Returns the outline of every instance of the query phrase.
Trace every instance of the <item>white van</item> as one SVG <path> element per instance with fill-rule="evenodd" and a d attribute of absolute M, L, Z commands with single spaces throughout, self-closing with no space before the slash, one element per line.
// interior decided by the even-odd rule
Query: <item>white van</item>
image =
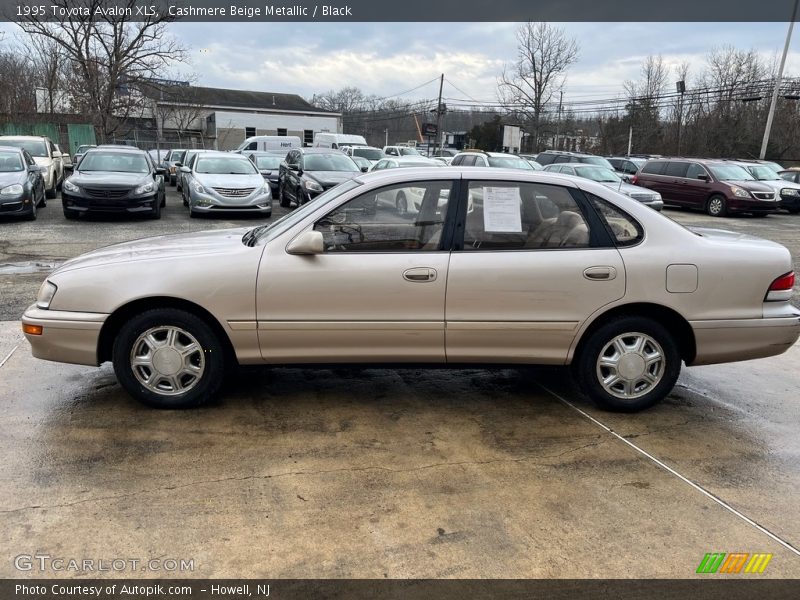
<path fill-rule="evenodd" d="M 254 151 L 277 153 L 287 153 L 293 149 L 297 149 L 302 147 L 302 143 L 300 138 L 296 136 L 254 136 L 246 139 L 234 152 L 240 153 Z"/>
<path fill-rule="evenodd" d="M 338 149 L 342 146 L 366 146 L 368 145 L 364 137 L 359 135 L 331 133 L 317 133 L 314 138 L 313 147 L 317 147 Z"/>

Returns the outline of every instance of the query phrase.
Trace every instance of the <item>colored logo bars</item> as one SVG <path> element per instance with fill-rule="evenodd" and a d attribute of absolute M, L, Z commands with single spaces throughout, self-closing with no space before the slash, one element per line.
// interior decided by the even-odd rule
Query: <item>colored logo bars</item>
<path fill-rule="evenodd" d="M 766 553 L 706 553 L 698 567 L 695 573 L 709 574 L 718 573 L 737 574 L 742 572 L 747 573 L 763 573 L 765 570 L 773 555 Z"/>

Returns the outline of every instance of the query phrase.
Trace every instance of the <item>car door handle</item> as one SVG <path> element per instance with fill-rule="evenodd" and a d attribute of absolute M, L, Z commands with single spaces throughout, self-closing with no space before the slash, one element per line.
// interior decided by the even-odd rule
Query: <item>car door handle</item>
<path fill-rule="evenodd" d="M 436 269 L 425 267 L 418 267 L 405 270 L 403 273 L 403 278 L 412 282 L 431 282 L 437 280 L 437 273 Z"/>
<path fill-rule="evenodd" d="M 617 273 L 615 268 L 610 266 L 596 266 L 594 267 L 590 267 L 584 270 L 583 274 L 585 278 L 593 281 L 602 280 L 611 280 L 615 279 Z"/>

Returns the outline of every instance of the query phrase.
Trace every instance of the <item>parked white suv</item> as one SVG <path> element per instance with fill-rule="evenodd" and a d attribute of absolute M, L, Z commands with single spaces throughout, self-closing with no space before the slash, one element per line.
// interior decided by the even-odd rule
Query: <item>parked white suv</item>
<path fill-rule="evenodd" d="M 64 179 L 64 167 L 62 154 L 54 143 L 46 136 L 0 136 L 0 145 L 22 148 L 30 153 L 37 165 L 44 167 L 43 174 L 45 182 L 45 191 L 47 199 L 55 199 L 57 190 Z"/>

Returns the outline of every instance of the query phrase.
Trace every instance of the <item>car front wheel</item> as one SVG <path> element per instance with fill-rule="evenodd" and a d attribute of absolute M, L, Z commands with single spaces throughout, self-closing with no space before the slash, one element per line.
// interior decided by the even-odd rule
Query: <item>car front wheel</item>
<path fill-rule="evenodd" d="M 727 215 L 726 199 L 721 195 L 713 195 L 708 201 L 707 208 L 707 212 L 710 216 L 719 217 L 723 217 Z"/>
<path fill-rule="evenodd" d="M 576 362 L 578 380 L 586 393 L 599 407 L 607 410 L 625 412 L 635 412 L 651 407 L 660 401 L 672 390 L 680 372 L 681 359 L 677 344 L 668 331 L 656 321 L 642 317 L 622 317 L 602 325 L 590 335 Z"/>
<path fill-rule="evenodd" d="M 114 342 L 112 355 L 115 373 L 122 387 L 135 398 L 145 404 L 154 408 L 177 409 L 196 407 L 211 399 L 219 389 L 224 377 L 224 350 L 218 337 L 206 322 L 192 313 L 177 309 L 155 309 L 144 312 L 125 323 Z"/>

